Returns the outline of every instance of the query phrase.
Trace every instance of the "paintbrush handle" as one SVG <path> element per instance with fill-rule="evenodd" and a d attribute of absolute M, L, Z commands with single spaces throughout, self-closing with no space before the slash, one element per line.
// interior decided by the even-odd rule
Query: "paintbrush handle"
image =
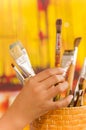
<path fill-rule="evenodd" d="M 86 105 L 86 80 L 84 80 L 83 85 L 84 92 L 83 99 L 83 104 Z"/>
<path fill-rule="evenodd" d="M 71 64 L 68 74 L 68 80 L 67 78 L 69 85 L 68 91 L 72 90 L 73 82 L 74 77 L 75 65 Z"/>
<path fill-rule="evenodd" d="M 83 105 L 86 105 L 86 91 L 83 96 Z"/>
<path fill-rule="evenodd" d="M 83 83 L 83 88 L 81 89 L 86 89 L 86 78 Z"/>
<path fill-rule="evenodd" d="M 59 53 L 55 55 L 55 67 L 60 67 L 60 53 Z"/>

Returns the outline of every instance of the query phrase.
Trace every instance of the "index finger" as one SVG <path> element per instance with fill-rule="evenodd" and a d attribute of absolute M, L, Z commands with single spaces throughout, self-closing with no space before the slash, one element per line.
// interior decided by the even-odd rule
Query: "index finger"
<path fill-rule="evenodd" d="M 47 69 L 39 73 L 35 76 L 34 75 L 34 80 L 39 81 L 39 82 L 44 80 L 52 76 L 57 74 L 58 75 L 63 74 L 64 73 L 64 69 L 60 68 L 49 68 L 51 69 Z"/>

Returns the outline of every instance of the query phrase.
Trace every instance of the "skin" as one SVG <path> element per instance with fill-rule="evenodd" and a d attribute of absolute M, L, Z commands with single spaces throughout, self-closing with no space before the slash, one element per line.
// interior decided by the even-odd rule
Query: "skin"
<path fill-rule="evenodd" d="M 68 105 L 71 101 L 73 97 L 72 95 L 69 96 L 64 99 L 54 102 L 52 99 L 58 94 L 59 94 L 65 90 L 67 89 L 68 85 L 68 83 L 67 83 L 62 75 L 64 72 L 64 70 L 60 68 L 54 68 L 52 69 L 48 69 L 42 72 L 41 72 L 35 76 L 30 78 L 25 84 L 21 91 L 12 105 L 4 115 L 0 121 L 0 129 L 3 130 L 23 130 L 23 129 L 26 125 L 31 123 L 33 121 L 40 116 L 44 114 L 50 110 L 58 109 L 59 108 L 68 106 Z M 57 84 L 56 86 L 54 85 Z"/>

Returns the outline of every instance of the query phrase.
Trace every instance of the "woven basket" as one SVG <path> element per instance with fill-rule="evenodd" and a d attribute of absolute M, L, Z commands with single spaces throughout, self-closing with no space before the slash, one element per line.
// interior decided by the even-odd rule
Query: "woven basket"
<path fill-rule="evenodd" d="M 30 129 L 31 130 L 86 130 L 86 106 L 82 106 L 84 107 L 76 107 L 64 108 L 48 112 L 47 114 L 43 116 L 38 119 L 37 119 L 31 124 Z"/>

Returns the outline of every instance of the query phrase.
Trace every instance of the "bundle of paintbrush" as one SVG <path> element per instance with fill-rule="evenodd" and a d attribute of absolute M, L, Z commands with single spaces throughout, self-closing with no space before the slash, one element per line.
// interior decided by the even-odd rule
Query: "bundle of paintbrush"
<path fill-rule="evenodd" d="M 14 44 L 10 45 L 9 49 L 10 47 L 10 53 L 13 58 L 20 69 L 22 71 L 20 72 L 17 67 L 12 64 L 12 66 L 14 69 L 17 75 L 17 76 L 21 83 L 24 83 L 24 79 L 28 78 L 28 77 L 36 75 L 35 74 L 35 73 L 31 65 L 31 64 L 28 54 L 26 50 L 20 42 L 15 42 L 17 43 L 12 43 Z"/>
<path fill-rule="evenodd" d="M 68 50 L 64 51 L 63 58 L 63 59 L 65 62 L 65 63 L 69 61 L 70 58 L 72 62 L 71 63 L 70 68 L 68 72 L 67 80 L 69 84 L 68 90 L 67 91 L 66 96 L 70 94 L 73 94 L 73 84 L 75 69 L 76 64 L 78 49 L 78 47 L 80 43 L 81 39 L 81 37 L 79 37 L 75 39 L 74 42 L 74 50 Z M 69 106 L 73 106 L 74 102 L 74 97 L 73 99 Z"/>
<path fill-rule="evenodd" d="M 71 106 L 80 106 L 85 105 L 84 101 L 86 97 L 85 98 L 86 91 L 85 93 L 86 87 L 86 81 L 85 83 L 86 79 L 86 60 L 85 58 L 84 62 L 81 72 L 81 73 L 77 82 L 77 84 L 74 91 L 74 96 L 73 100 L 71 104 Z"/>
<path fill-rule="evenodd" d="M 73 94 L 73 89 L 72 91 L 73 83 L 74 75 L 76 62 L 78 50 L 78 47 L 81 40 L 81 37 L 77 37 L 74 41 L 74 49 L 72 50 L 65 50 L 62 57 L 61 64 L 60 62 L 61 56 L 60 58 L 61 53 L 60 55 L 61 51 L 61 41 L 60 43 L 61 37 L 60 39 L 61 31 L 61 27 L 62 21 L 58 19 L 56 23 L 56 27 L 58 31 L 57 30 L 58 34 L 57 32 L 57 38 L 56 51 L 55 62 L 55 66 L 58 66 L 56 67 L 61 66 L 63 68 L 65 68 L 69 62 L 70 63 L 72 64 L 69 64 L 68 69 L 66 74 L 66 78 L 69 84 L 69 86 L 67 92 L 65 96 L 70 95 L 68 94 Z M 62 97 L 57 95 L 57 99 L 56 97 L 57 100 Z"/>
<path fill-rule="evenodd" d="M 77 58 L 78 46 L 81 40 L 81 37 L 79 37 L 75 39 L 74 42 L 74 50 L 65 50 L 62 58 L 62 61 L 64 61 L 64 66 L 65 64 L 65 63 L 69 61 L 70 59 L 71 61 L 71 63 L 70 68 L 68 74 L 68 78 L 67 78 L 69 85 L 69 89 L 68 94 L 72 94 L 72 90 L 74 75 L 76 63 Z M 63 66 L 62 65 L 62 67 L 63 67 Z"/>
<path fill-rule="evenodd" d="M 71 61 L 71 64 L 67 67 L 70 69 L 67 70 L 66 79 L 68 80 L 69 84 L 69 88 L 66 95 L 71 94 L 72 94 L 72 90 L 74 75 L 76 62 L 78 49 L 79 44 L 81 40 L 81 37 L 77 37 L 74 41 L 74 50 L 65 50 L 61 61 L 61 54 L 62 46 L 61 39 L 62 25 L 62 19 L 57 19 L 56 22 L 56 41 L 55 56 L 55 67 L 59 67 L 60 66 L 64 68 L 66 67 L 69 61 Z M 60 99 L 59 98 L 58 94 L 56 99 Z"/>

